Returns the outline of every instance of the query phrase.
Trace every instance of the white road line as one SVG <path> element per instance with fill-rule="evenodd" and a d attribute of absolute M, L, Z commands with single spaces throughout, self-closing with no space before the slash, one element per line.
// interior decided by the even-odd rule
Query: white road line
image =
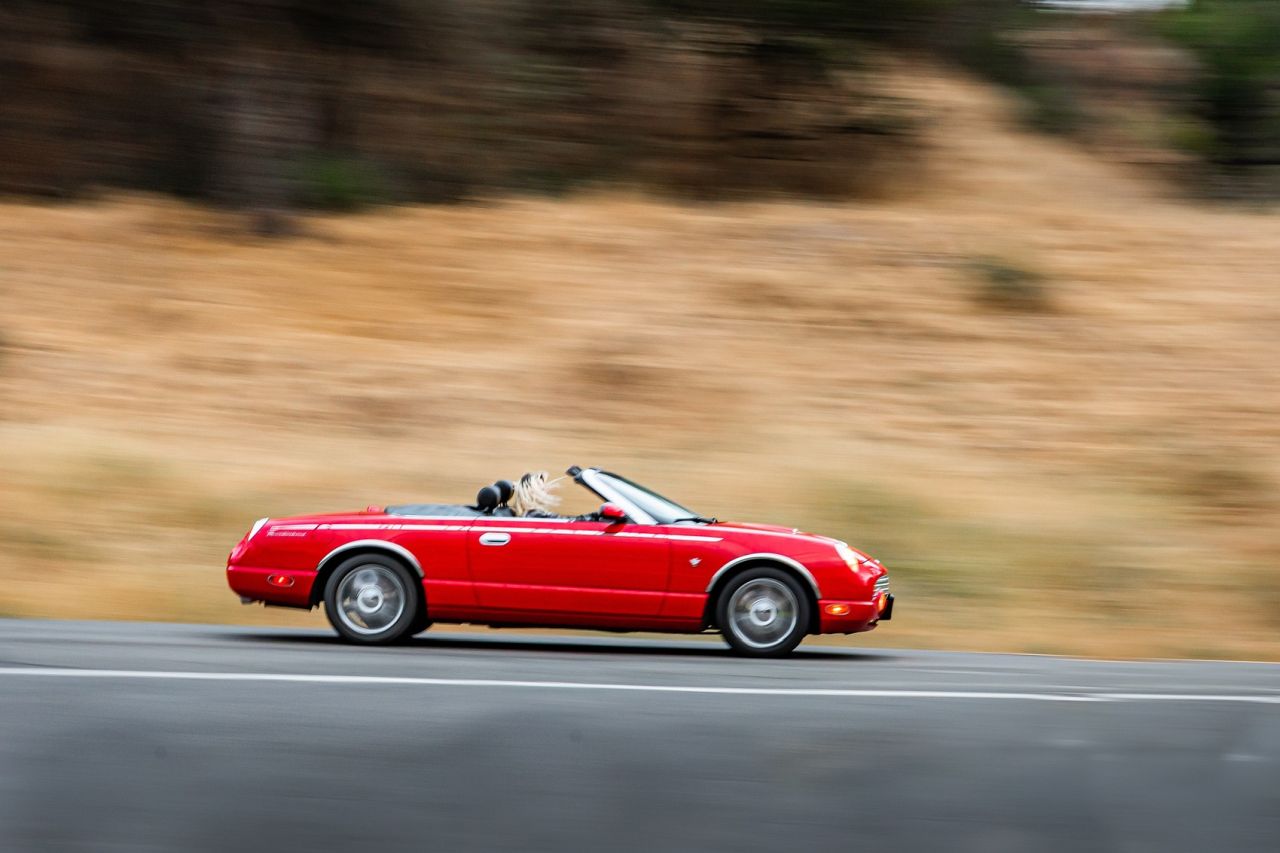
<path fill-rule="evenodd" d="M 694 694 L 800 697 L 1005 700 L 1067 702 L 1191 701 L 1280 704 L 1280 696 L 1244 694 L 1179 694 L 1096 692 L 1074 694 L 989 691 L 811 688 L 771 688 L 629 684 L 621 683 L 505 680 L 232 672 L 205 672 L 19 667 L 2 667 L 0 677 L 128 679 L 253 682 L 311 683 L 322 684 L 588 690 Z"/>

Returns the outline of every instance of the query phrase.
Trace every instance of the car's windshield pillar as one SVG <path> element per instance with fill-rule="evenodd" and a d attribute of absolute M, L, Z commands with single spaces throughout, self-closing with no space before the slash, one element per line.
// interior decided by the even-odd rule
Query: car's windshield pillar
<path fill-rule="evenodd" d="M 623 508 L 631 522 L 642 524 L 655 524 L 659 521 L 643 508 L 628 498 L 624 492 L 616 487 L 608 476 L 596 469 L 583 469 L 580 475 L 580 482 L 587 488 L 607 503 L 613 503 Z"/>

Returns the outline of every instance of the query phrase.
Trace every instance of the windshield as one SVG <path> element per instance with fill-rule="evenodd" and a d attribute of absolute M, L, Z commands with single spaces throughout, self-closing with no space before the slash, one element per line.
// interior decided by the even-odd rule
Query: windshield
<path fill-rule="evenodd" d="M 650 515 L 658 524 L 670 523 L 679 519 L 697 519 L 697 513 L 621 476 L 607 472 L 600 471 L 597 475 L 624 499 Z"/>

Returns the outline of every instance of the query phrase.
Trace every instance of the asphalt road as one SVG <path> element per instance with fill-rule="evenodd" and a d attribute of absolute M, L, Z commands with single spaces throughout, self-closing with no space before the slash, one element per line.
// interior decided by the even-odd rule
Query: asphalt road
<path fill-rule="evenodd" d="M 1056 658 L 804 647 L 790 660 L 754 662 L 731 657 L 715 642 L 430 633 L 406 648 L 369 649 L 340 646 L 327 633 L 190 626 L 0 620 L 0 851 L 742 851 L 886 849 L 896 851 L 1280 851 L 1280 665 L 1191 662 L 1108 663 Z"/>

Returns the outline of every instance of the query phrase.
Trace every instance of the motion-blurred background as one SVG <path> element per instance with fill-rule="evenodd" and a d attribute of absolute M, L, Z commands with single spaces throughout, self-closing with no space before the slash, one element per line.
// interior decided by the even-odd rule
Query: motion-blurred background
<path fill-rule="evenodd" d="M 531 469 L 597 464 L 624 472 L 710 515 L 795 525 L 848 539 L 886 562 L 901 598 L 898 619 L 862 643 L 1100 654 L 1280 658 L 1280 58 L 1280 3 L 1056 3 L 967 0 L 9 0 L 0 5 L 0 608 L 5 615 L 317 623 L 314 616 L 241 607 L 223 582 L 224 555 L 256 517 L 417 500 L 467 501 L 480 484 Z"/>

